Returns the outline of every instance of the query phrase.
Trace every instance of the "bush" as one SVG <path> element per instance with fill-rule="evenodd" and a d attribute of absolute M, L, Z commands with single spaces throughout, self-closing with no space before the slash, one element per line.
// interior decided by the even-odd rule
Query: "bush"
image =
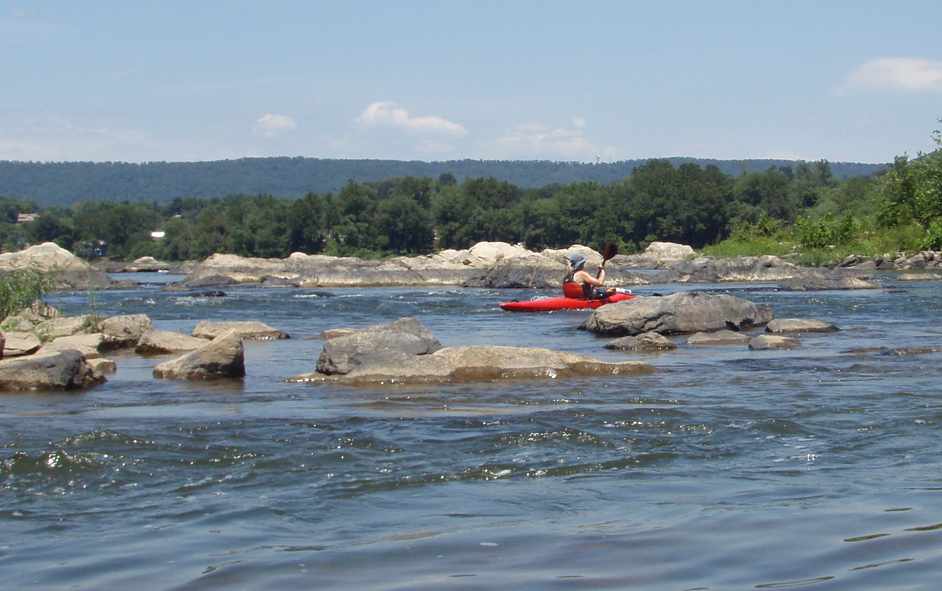
<path fill-rule="evenodd" d="M 35 301 L 39 300 L 51 285 L 49 278 L 45 275 L 34 271 L 26 270 L 16 270 L 0 275 L 0 319 L 4 319 L 32 305 Z"/>

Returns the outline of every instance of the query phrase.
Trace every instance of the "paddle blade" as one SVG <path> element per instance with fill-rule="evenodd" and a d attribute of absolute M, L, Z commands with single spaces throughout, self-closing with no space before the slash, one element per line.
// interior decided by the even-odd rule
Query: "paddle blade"
<path fill-rule="evenodd" d="M 612 242 L 606 242 L 603 247 L 602 251 L 602 255 L 603 261 L 607 261 L 617 255 L 618 247 L 616 243 Z"/>

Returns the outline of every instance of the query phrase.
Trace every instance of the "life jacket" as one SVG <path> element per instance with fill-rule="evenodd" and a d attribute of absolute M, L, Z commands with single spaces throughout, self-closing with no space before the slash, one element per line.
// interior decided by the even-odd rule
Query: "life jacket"
<path fill-rule="evenodd" d="M 562 289 L 565 297 L 579 299 L 587 299 L 591 298 L 592 292 L 592 286 L 588 284 L 581 284 L 573 280 L 573 277 L 576 271 L 570 271 L 563 280 Z"/>
<path fill-rule="evenodd" d="M 576 271 L 570 271 L 564 279 L 562 286 L 564 296 L 568 298 L 583 299 L 605 299 L 604 290 L 599 294 L 593 285 L 586 283 L 581 284 L 572 280 Z"/>

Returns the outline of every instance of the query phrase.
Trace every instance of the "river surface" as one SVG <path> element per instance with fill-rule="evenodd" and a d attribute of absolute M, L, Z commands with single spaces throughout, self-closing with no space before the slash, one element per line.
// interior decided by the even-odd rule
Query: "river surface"
<path fill-rule="evenodd" d="M 199 319 L 260 319 L 293 335 L 290 341 L 247 343 L 245 381 L 220 385 L 154 380 L 151 367 L 165 359 L 116 354 L 119 371 L 105 384 L 84 392 L 0 395 L 0 571 L 5 589 L 334 589 L 381 590 L 482 589 L 938 589 L 942 575 L 942 354 L 848 353 L 851 348 L 942 347 L 942 284 L 918 283 L 880 290 L 789 293 L 762 286 L 697 286 L 772 305 L 777 317 L 819 318 L 841 326 L 840 333 L 803 336 L 801 349 L 754 353 L 742 346 L 691 348 L 678 338 L 679 351 L 650 357 L 603 350 L 604 340 L 576 329 L 586 311 L 533 315 L 500 312 L 497 302 L 546 292 L 457 289 L 228 289 L 225 298 L 200 298 L 158 289 L 170 277 L 137 275 L 152 283 L 133 290 L 55 295 L 49 301 L 67 313 L 149 314 L 157 328 L 189 332 Z M 550 347 L 610 359 L 646 359 L 657 371 L 638 377 L 364 389 L 284 383 L 283 378 L 312 370 L 327 328 L 368 326 L 410 315 L 419 317 L 445 345 L 492 344 Z M 648 294 L 695 287 L 667 285 L 636 290 Z"/>

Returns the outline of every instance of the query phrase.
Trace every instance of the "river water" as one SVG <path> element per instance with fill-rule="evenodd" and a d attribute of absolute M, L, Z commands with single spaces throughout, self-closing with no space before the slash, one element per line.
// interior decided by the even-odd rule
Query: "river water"
<path fill-rule="evenodd" d="M 158 328 L 189 332 L 199 319 L 259 319 L 292 334 L 292 340 L 247 344 L 245 382 L 209 384 L 154 380 L 150 369 L 163 359 L 116 354 L 119 370 L 106 384 L 84 392 L 0 395 L 0 586 L 10 589 L 343 589 L 382 590 L 463 589 L 936 589 L 942 577 L 942 354 L 847 353 L 862 347 L 929 347 L 942 345 L 942 284 L 917 283 L 881 290 L 789 293 L 762 286 L 698 286 L 773 305 L 776 317 L 819 317 L 843 328 L 836 334 L 803 336 L 801 349 L 753 353 L 742 347 L 688 348 L 656 356 L 635 356 L 603 350 L 604 341 L 576 328 L 587 312 L 529 315 L 500 312 L 498 301 L 540 295 L 535 291 L 452 289 L 229 289 L 225 298 L 196 298 L 146 285 L 134 290 L 56 295 L 49 301 L 67 313 L 147 313 Z M 419 316 L 445 345 L 490 344 L 549 347 L 612 359 L 646 359 L 657 371 L 640 377 L 367 389 L 289 384 L 283 378 L 312 370 L 326 328 L 367 326 L 409 315 Z M 637 291 L 664 293 L 693 286 L 654 286 Z M 167 276 L 135 276 L 158 283 Z"/>

